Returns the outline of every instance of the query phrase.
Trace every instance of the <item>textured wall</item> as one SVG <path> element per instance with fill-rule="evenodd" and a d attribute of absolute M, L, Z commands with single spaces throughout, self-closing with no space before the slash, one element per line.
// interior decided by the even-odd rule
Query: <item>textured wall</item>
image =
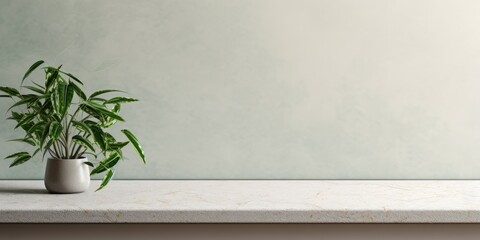
<path fill-rule="evenodd" d="M 125 107 L 123 111 L 128 122 L 120 126 L 130 128 L 143 141 L 149 162 L 146 168 L 131 150 L 127 154 L 133 158 L 121 163 L 117 178 L 425 178 L 480 178 L 480 20 L 480 2 L 448 0 L 190 0 L 131 1 L 127 0 L 82 1 L 64 0 L 0 0 L 0 80 L 2 85 L 18 86 L 21 76 L 27 67 L 37 59 L 44 59 L 52 65 L 64 64 L 64 68 L 74 73 L 86 82 L 87 89 L 108 88 L 126 89 L 132 97 L 140 98 L 142 102 Z M 0 161 L 0 178 L 42 178 L 45 164 L 37 159 L 22 166 L 8 169 L 8 161 Z M 1 120 L 0 125 L 0 148 L 2 157 L 23 146 L 4 141 L 19 135 L 12 131 L 13 123 Z M 10 103 L 1 101 L 0 111 L 4 112 Z"/>

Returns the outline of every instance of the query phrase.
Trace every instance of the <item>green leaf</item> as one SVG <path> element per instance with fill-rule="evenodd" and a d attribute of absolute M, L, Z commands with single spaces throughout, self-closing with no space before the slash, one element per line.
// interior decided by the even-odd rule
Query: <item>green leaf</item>
<path fill-rule="evenodd" d="M 80 106 L 81 110 L 82 110 L 86 113 L 100 120 L 102 120 L 103 119 L 103 115 L 99 111 L 92 108 L 84 104 L 81 104 Z M 96 123 L 93 125 L 97 125 Z"/>
<path fill-rule="evenodd" d="M 47 75 L 48 77 L 46 81 L 45 88 L 46 86 L 46 91 L 49 91 L 52 86 L 53 86 L 56 81 L 58 77 L 59 71 L 60 71 L 59 69 L 61 66 L 58 69 L 50 67 L 47 68 Z"/>
<path fill-rule="evenodd" d="M 55 94 L 51 94 L 50 99 L 50 100 L 52 107 L 53 112 L 57 114 L 60 114 L 60 105 L 58 97 L 58 94 L 54 93 Z"/>
<path fill-rule="evenodd" d="M 117 153 L 113 153 L 103 160 L 99 162 L 99 166 L 98 166 L 94 169 L 92 171 L 90 175 L 94 175 L 105 171 L 113 167 L 117 164 L 120 159 L 120 157 Z"/>
<path fill-rule="evenodd" d="M 49 131 L 49 135 L 51 139 L 55 141 L 61 134 L 62 130 L 63 130 L 63 126 L 58 122 L 55 121 L 51 123 Z"/>
<path fill-rule="evenodd" d="M 20 94 L 18 90 L 17 89 L 8 87 L 0 86 L 0 91 L 1 91 L 11 96 L 20 96 Z"/>
<path fill-rule="evenodd" d="M 95 101 L 100 102 L 103 104 L 106 100 L 107 102 L 107 99 L 99 97 L 95 97 L 94 98 L 90 98 L 87 100 L 91 101 Z"/>
<path fill-rule="evenodd" d="M 8 141 L 23 142 L 29 144 L 33 146 L 37 146 L 36 145 L 35 141 L 30 138 L 23 138 L 19 139 L 13 139 Z"/>
<path fill-rule="evenodd" d="M 72 86 L 75 92 L 81 99 L 86 100 L 86 96 L 85 94 L 74 82 L 70 81 L 69 84 L 70 85 Z"/>
<path fill-rule="evenodd" d="M 39 114 L 39 110 L 42 108 L 42 104 L 38 101 L 34 101 L 36 102 L 33 102 L 27 105 L 27 109 L 29 109 L 33 110 L 33 114 L 37 115 Z"/>
<path fill-rule="evenodd" d="M 53 139 L 50 139 L 47 143 L 44 148 L 44 152 L 42 158 L 44 158 L 46 153 L 48 152 L 47 150 L 53 145 L 54 141 Z M 54 157 L 53 155 L 52 157 Z"/>
<path fill-rule="evenodd" d="M 133 133 L 126 129 L 122 129 L 124 130 L 121 130 L 126 136 L 130 141 L 142 159 L 145 164 L 146 164 L 145 156 L 144 151 L 142 147 L 139 143 L 138 140 Z"/>
<path fill-rule="evenodd" d="M 41 149 L 42 148 L 38 148 L 38 150 L 37 148 L 31 156 L 32 156 L 32 157 L 36 155 Z"/>
<path fill-rule="evenodd" d="M 38 84 L 32 81 L 33 84 L 37 86 L 37 87 L 41 89 L 45 92 L 45 87 Z"/>
<path fill-rule="evenodd" d="M 120 149 L 124 147 L 130 143 L 131 142 L 126 141 L 128 142 L 120 142 L 110 143 L 109 146 L 111 149 Z"/>
<path fill-rule="evenodd" d="M 64 74 L 68 76 L 74 80 L 75 81 L 81 84 L 82 86 L 83 84 L 83 82 L 78 79 L 78 78 L 73 75 L 73 74 L 62 71 L 59 69 L 63 66 L 61 65 L 57 68 L 50 67 L 46 67 L 42 68 L 45 69 L 47 73 L 53 72 L 57 71 L 56 72 Z"/>
<path fill-rule="evenodd" d="M 65 115 L 73 97 L 73 88 L 71 88 L 71 92 L 69 94 L 68 91 L 68 86 L 67 84 L 62 82 L 58 82 L 57 86 L 54 93 L 51 98 L 52 103 L 54 108 L 54 112 L 58 114 L 63 117 Z"/>
<path fill-rule="evenodd" d="M 90 99 L 95 97 L 99 95 L 106 94 L 104 93 L 117 92 L 122 92 L 124 91 L 116 90 L 109 89 L 107 90 L 102 90 L 94 92 L 89 98 Z"/>
<path fill-rule="evenodd" d="M 35 62 L 27 71 L 24 76 L 22 80 L 21 85 L 23 85 L 24 80 L 39 66 L 45 62 L 42 60 L 38 60 L 40 61 Z"/>
<path fill-rule="evenodd" d="M 27 132 L 27 136 L 31 136 L 34 132 L 40 131 L 44 132 L 43 131 L 44 126 L 45 128 L 46 122 L 42 121 L 35 123 L 32 127 L 31 126 Z"/>
<path fill-rule="evenodd" d="M 43 147 L 44 144 L 48 136 L 50 130 L 51 122 L 48 122 L 43 130 L 43 132 L 40 139 L 40 148 Z"/>
<path fill-rule="evenodd" d="M 41 89 L 36 87 L 30 86 L 23 86 L 23 87 L 35 92 L 40 93 L 38 94 L 43 94 L 45 93 L 44 90 Z"/>
<path fill-rule="evenodd" d="M 104 106 L 100 104 L 90 101 L 89 102 L 88 100 L 83 103 L 84 104 L 88 106 L 100 113 L 112 118 L 120 121 L 124 121 L 124 119 Z"/>
<path fill-rule="evenodd" d="M 79 79 L 70 73 L 68 73 L 62 72 L 65 74 L 70 77 L 77 82 L 82 85 L 83 85 L 83 82 L 79 80 Z"/>
<path fill-rule="evenodd" d="M 43 104 L 41 108 L 38 111 L 39 115 L 41 116 L 43 120 L 47 121 L 49 119 L 50 115 L 52 108 L 51 110 L 52 104 L 51 99 L 46 99 Z"/>
<path fill-rule="evenodd" d="M 113 125 L 117 122 L 117 120 L 109 117 L 100 123 L 103 128 L 107 128 Z M 116 113 L 117 114 L 119 113 L 121 106 L 119 103 L 116 103 L 114 107 L 112 108 L 112 112 Z"/>
<path fill-rule="evenodd" d="M 12 105 L 7 111 L 11 110 L 13 108 L 21 105 L 33 103 L 33 102 L 38 101 L 38 100 L 37 96 L 33 95 L 25 95 L 24 98 Z"/>
<path fill-rule="evenodd" d="M 107 119 L 102 119 L 101 125 L 103 128 L 107 128 L 113 125 L 117 122 L 117 120 L 109 117 L 105 118 Z M 112 110 L 113 113 L 114 111 L 117 115 L 120 109 L 120 104 L 116 103 Z"/>
<path fill-rule="evenodd" d="M 91 151 L 95 151 L 95 150 L 91 142 L 87 139 L 79 135 L 76 135 L 72 137 L 72 139 L 74 142 L 79 144 L 91 150 Z"/>
<path fill-rule="evenodd" d="M 19 165 L 24 163 L 31 159 L 31 156 L 29 155 L 21 155 L 17 157 L 12 163 L 9 167 L 11 167 Z"/>
<path fill-rule="evenodd" d="M 16 129 L 21 126 L 24 126 L 34 119 L 36 115 L 32 114 L 28 115 L 25 115 L 18 123 L 14 128 L 15 129 Z"/>
<path fill-rule="evenodd" d="M 115 153 L 119 155 L 121 160 L 125 159 L 124 158 L 123 154 L 121 149 L 114 149 L 108 152 L 113 153 Z"/>
<path fill-rule="evenodd" d="M 52 114 L 51 117 L 58 122 L 61 122 L 63 120 L 60 116 L 59 118 L 59 115 L 56 114 Z"/>
<path fill-rule="evenodd" d="M 114 171 L 111 169 L 110 168 L 102 181 L 101 185 L 100 186 L 96 191 L 98 191 L 104 188 L 109 182 L 112 178 L 114 174 Z"/>
<path fill-rule="evenodd" d="M 117 122 L 117 120 L 110 118 L 106 119 L 108 120 L 102 121 L 101 126 L 103 128 L 108 128 L 113 125 Z"/>
<path fill-rule="evenodd" d="M 91 162 L 87 162 L 89 161 L 85 162 L 82 162 L 85 164 L 91 167 L 94 167 L 94 164 Z"/>
<path fill-rule="evenodd" d="M 105 104 L 111 104 L 122 103 L 133 102 L 138 101 L 138 99 L 125 97 L 115 97 L 111 99 L 110 99 L 105 102 Z"/>
<path fill-rule="evenodd" d="M 28 155 L 30 154 L 27 152 L 18 152 L 13 154 L 12 154 L 6 157 L 5 158 L 5 159 L 14 158 L 19 157 L 17 156 Z"/>
<path fill-rule="evenodd" d="M 108 146 L 108 151 L 117 153 L 121 158 L 122 159 L 124 159 L 123 154 L 121 149 L 130 143 L 130 142 L 126 141 L 128 142 L 117 142 L 109 143 Z"/>
<path fill-rule="evenodd" d="M 102 151 L 105 151 L 106 149 L 106 144 L 104 138 L 104 133 L 102 129 L 100 127 L 93 125 L 94 126 L 90 126 L 91 131 L 92 129 L 93 136 L 95 143 L 99 146 Z"/>
<path fill-rule="evenodd" d="M 21 119 L 23 118 L 24 114 L 13 111 L 11 113 L 11 117 L 10 117 L 6 119 L 12 120 L 16 120 L 17 122 Z"/>
<path fill-rule="evenodd" d="M 67 85 L 66 91 L 65 94 L 64 100 L 65 105 L 63 110 L 65 113 L 68 112 L 68 108 L 69 109 L 73 99 L 74 93 L 74 87 L 71 85 Z"/>
<path fill-rule="evenodd" d="M 98 123 L 94 121 L 90 120 L 86 120 L 82 122 L 84 123 L 90 127 L 91 128 L 93 126 L 98 126 Z"/>
<path fill-rule="evenodd" d="M 118 113 L 120 111 L 121 107 L 121 105 L 117 103 L 117 105 L 116 103 L 112 110 L 114 113 Z"/>
<path fill-rule="evenodd" d="M 110 133 L 104 132 L 104 136 L 105 142 L 110 144 L 111 143 L 117 142 L 116 141 L 116 140 Z"/>
<path fill-rule="evenodd" d="M 92 130 L 91 129 L 86 123 L 78 121 L 72 120 L 72 125 L 78 129 L 78 130 L 89 133 L 89 134 L 93 134 Z"/>
<path fill-rule="evenodd" d="M 21 127 L 25 132 L 29 132 L 28 131 L 34 124 L 32 121 L 30 122 L 28 122 L 22 125 L 21 126 Z"/>

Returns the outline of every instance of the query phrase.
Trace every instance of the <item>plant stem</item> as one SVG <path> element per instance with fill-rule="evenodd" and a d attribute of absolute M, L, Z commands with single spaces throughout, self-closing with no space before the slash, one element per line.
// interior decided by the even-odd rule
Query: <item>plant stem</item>
<path fill-rule="evenodd" d="M 53 151 L 51 149 L 47 149 L 47 150 L 53 159 L 54 158 L 59 158 L 57 154 Z"/>
<path fill-rule="evenodd" d="M 82 154 L 80 154 L 80 150 L 81 150 L 83 146 L 80 145 L 77 149 L 75 153 L 75 158 L 79 158 Z M 84 150 L 85 153 L 86 149 L 86 147 Z"/>
<path fill-rule="evenodd" d="M 64 148 L 65 150 L 65 157 L 68 159 L 70 157 L 69 154 L 69 142 L 68 129 L 69 131 L 68 127 L 67 127 L 63 130 L 65 131 L 65 136 L 64 134 L 65 140 Z M 65 126 L 67 126 L 67 117 L 66 118 L 65 116 L 64 121 Z"/>
<path fill-rule="evenodd" d="M 87 148 L 83 146 L 79 144 L 76 151 L 75 150 L 75 155 L 77 159 L 78 157 L 79 151 L 80 151 L 82 147 L 85 148 L 84 153 L 87 149 Z M 83 136 L 85 138 L 87 138 L 91 135 L 89 133 L 85 132 L 84 131 Z"/>
<path fill-rule="evenodd" d="M 69 145 L 68 136 L 69 138 L 68 134 L 70 130 L 72 122 L 81 109 L 79 105 L 73 115 L 71 115 L 70 119 L 67 125 L 67 121 L 65 117 L 66 134 L 67 142 L 66 147 L 67 151 L 67 155 L 69 155 L 68 151 Z M 72 155 L 76 144 L 74 142 L 72 149 Z M 75 156 L 70 156 L 73 157 Z"/>
<path fill-rule="evenodd" d="M 58 144 L 55 142 L 52 144 L 54 148 L 54 152 L 57 158 L 59 158 L 59 152 L 60 154 L 59 150 L 58 150 L 56 145 Z"/>
<path fill-rule="evenodd" d="M 86 154 L 84 153 L 88 150 L 86 148 L 78 155 L 81 156 L 84 154 Z"/>

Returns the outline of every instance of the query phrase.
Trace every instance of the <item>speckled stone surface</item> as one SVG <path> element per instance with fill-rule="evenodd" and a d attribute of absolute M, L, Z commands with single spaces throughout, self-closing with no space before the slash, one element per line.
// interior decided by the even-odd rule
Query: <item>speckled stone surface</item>
<path fill-rule="evenodd" d="M 303 180 L 297 181 L 283 180 L 273 181 L 233 180 L 155 181 L 113 181 L 105 190 L 98 192 L 93 191 L 99 182 L 93 182 L 91 190 L 82 194 L 62 195 L 48 194 L 44 189 L 42 181 L 0 180 L 0 223 L 193 223 L 439 223 L 480 222 L 480 181 L 319 181 Z"/>

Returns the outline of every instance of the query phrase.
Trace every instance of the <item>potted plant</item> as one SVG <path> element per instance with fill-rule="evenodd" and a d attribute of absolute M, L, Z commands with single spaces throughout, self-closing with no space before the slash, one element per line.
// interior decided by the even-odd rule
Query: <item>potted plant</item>
<path fill-rule="evenodd" d="M 116 123 L 124 120 L 119 114 L 122 104 L 139 100 L 127 97 L 120 97 L 104 98 L 109 93 L 117 93 L 123 91 L 115 90 L 103 90 L 97 91 L 88 96 L 82 90 L 83 83 L 75 76 L 62 70 L 62 66 L 56 67 L 47 66 L 42 68 L 45 74 L 45 80 L 40 84 L 32 81 L 33 85 L 24 85 L 25 79 L 45 62 L 41 60 L 34 63 L 25 73 L 21 82 L 20 88 L 28 91 L 28 93 L 22 93 L 15 88 L 0 86 L 0 91 L 6 94 L 0 96 L 13 99 L 15 103 L 6 111 L 11 113 L 8 118 L 16 122 L 15 129 L 22 129 L 25 133 L 23 138 L 12 140 L 33 146 L 32 154 L 26 151 L 14 153 L 5 158 L 13 160 L 10 167 L 16 166 L 24 163 L 38 155 L 42 156 L 49 155 L 45 172 L 45 185 L 48 191 L 54 193 L 71 193 L 82 192 L 88 189 L 91 175 L 106 173 L 97 191 L 104 188 L 113 177 L 115 165 L 123 158 L 122 149 L 130 143 L 146 164 L 144 151 L 133 133 L 126 129 L 120 130 L 127 139 L 123 141 L 119 141 L 107 130 Z M 101 159 L 94 161 L 88 161 L 87 155 Z M 89 167 L 93 168 L 89 173 Z"/>

